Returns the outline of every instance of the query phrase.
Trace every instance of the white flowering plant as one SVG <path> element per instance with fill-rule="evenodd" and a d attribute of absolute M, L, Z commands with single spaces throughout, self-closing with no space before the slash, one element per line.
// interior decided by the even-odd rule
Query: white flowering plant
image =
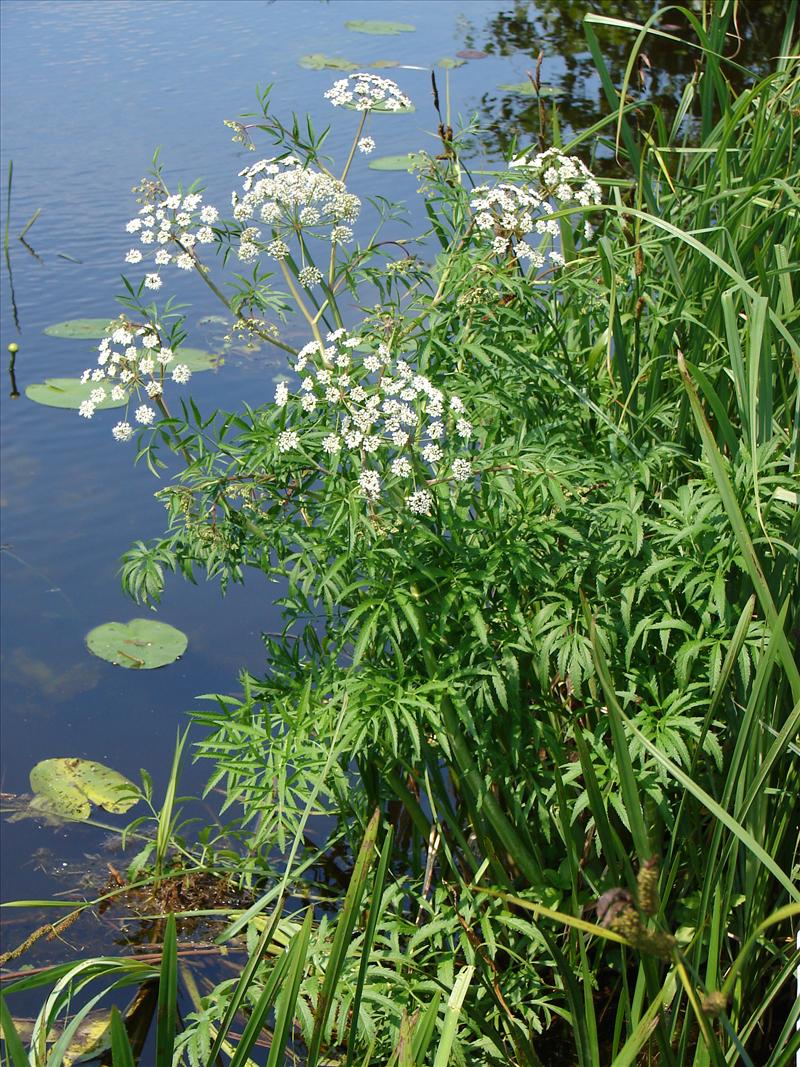
<path fill-rule="evenodd" d="M 493 185 L 468 186 L 457 134 L 445 137 L 442 158 L 426 157 L 419 166 L 431 229 L 410 247 L 407 239 L 357 241 L 366 199 L 351 189 L 353 166 L 375 148 L 365 124 L 377 104 L 405 106 L 402 91 L 356 75 L 333 86 L 329 101 L 360 113 L 345 166 L 334 172 L 311 125 L 285 127 L 266 112 L 263 124 L 233 127 L 241 144 L 266 131 L 277 144 L 274 152 L 240 170 L 229 217 L 213 214 L 199 190 L 170 192 L 159 169 L 142 188 L 143 208 L 131 223 L 146 251 L 126 258 L 147 272 L 139 283 L 128 280 L 128 316 L 100 344 L 98 367 L 129 391 L 132 412 L 113 431 L 123 441 L 139 426 L 156 428 L 187 464 L 158 495 L 168 511 L 169 529 L 161 540 L 133 546 L 123 560 L 123 584 L 137 600 L 158 601 L 169 569 L 193 578 L 198 570 L 226 585 L 258 570 L 283 585 L 284 636 L 271 639 L 266 677 L 247 680 L 247 698 L 235 713 L 267 734 L 252 750 L 241 751 L 225 698 L 202 747 L 243 807 L 250 863 L 265 859 L 300 822 L 298 806 L 288 799 L 275 823 L 258 819 L 259 803 L 275 773 L 312 780 L 319 737 L 335 752 L 336 768 L 321 797 L 344 828 L 371 804 L 399 798 L 410 819 L 420 822 L 419 783 L 426 776 L 430 805 L 451 806 L 452 781 L 474 786 L 506 776 L 501 803 L 483 802 L 480 827 L 488 849 L 510 849 L 539 898 L 559 903 L 562 885 L 534 856 L 522 812 L 547 809 L 553 790 L 518 773 L 518 760 L 554 743 L 550 720 L 529 710 L 550 707 L 554 690 L 582 699 L 596 682 L 590 628 L 581 599 L 634 572 L 638 498 L 630 496 L 631 484 L 651 477 L 661 458 L 642 471 L 594 454 L 600 425 L 624 452 L 624 439 L 592 400 L 565 412 L 562 396 L 591 391 L 583 369 L 573 367 L 561 326 L 565 300 L 596 300 L 598 263 L 585 222 L 601 207 L 599 185 L 576 155 L 560 151 L 515 155 Z M 193 273 L 225 306 L 238 325 L 286 353 L 285 372 L 256 406 L 202 416 L 194 405 L 169 414 L 165 388 L 179 384 L 183 319 L 164 330 L 166 314 L 143 304 L 156 266 Z M 298 349 L 281 336 L 276 322 L 293 303 L 311 335 Z M 593 621 L 611 650 L 616 640 L 613 607 L 602 602 Z M 454 843 L 471 831 L 456 811 L 447 822 Z M 643 787 L 656 802 L 659 787 L 643 756 Z M 239 273 L 214 278 L 210 253 Z M 354 760 L 365 773 L 345 787 Z M 585 501 L 599 494 L 604 506 L 587 510 Z M 281 756 L 269 739 L 285 738 Z"/>
<path fill-rule="evenodd" d="M 163 537 L 133 546 L 123 559 L 123 587 L 140 602 L 158 602 L 170 570 L 232 582 L 265 577 L 272 585 L 263 668 L 242 673 L 240 692 L 215 694 L 194 714 L 197 754 L 212 764 L 206 803 L 222 794 L 219 813 L 189 842 L 170 804 L 130 868 L 139 878 L 149 852 L 158 852 L 159 907 L 202 879 L 221 877 L 225 901 L 242 894 L 219 942 L 243 932 L 252 956 L 239 985 L 226 980 L 196 1001 L 173 1051 L 159 1025 L 158 1056 L 177 1067 L 260 1054 L 276 1064 L 287 1050 L 307 1064 L 480 1063 L 495 1067 L 633 1060 L 785 1063 L 794 1028 L 792 915 L 796 913 L 798 673 L 792 640 L 800 612 L 797 575 L 798 315 L 790 283 L 798 204 L 796 82 L 787 30 L 780 68 L 725 103 L 724 46 L 736 6 L 712 5 L 704 19 L 696 75 L 713 93 L 685 93 L 674 125 L 659 114 L 647 133 L 635 129 L 645 111 L 620 94 L 618 155 L 603 160 L 607 176 L 629 157 L 610 198 L 581 158 L 593 134 L 548 149 L 542 99 L 536 149 L 515 145 L 483 185 L 474 180 L 476 121 L 453 131 L 432 79 L 438 151 L 413 154 L 428 229 L 411 239 L 357 168 L 380 144 L 378 112 L 409 112 L 404 87 L 362 72 L 338 80 L 325 97 L 354 134 L 346 160 L 335 168 L 310 120 L 276 118 L 266 90 L 256 122 L 229 122 L 237 144 L 262 155 L 232 179 L 231 209 L 216 211 L 198 187 L 168 189 L 159 165 L 139 189 L 140 209 L 129 225 L 125 310 L 100 344 L 84 419 L 112 392 L 129 405 L 113 433 L 122 442 L 140 428 L 141 451 L 155 467 L 154 440 L 174 448 L 171 480 L 157 494 L 169 513 Z M 147 302 L 168 278 L 194 279 L 224 305 L 233 328 L 275 346 L 287 360 L 237 409 L 205 413 L 194 399 L 167 407 L 186 374 L 182 309 Z M 87 960 L 70 975 L 58 967 L 29 1055 L 35 1060 L 63 1005 L 80 1021 Z M 174 926 L 166 925 L 161 988 L 175 988 Z M 112 1056 L 131 1064 L 118 1018 L 112 1021 Z M 91 975 L 120 980 L 120 961 L 91 961 Z M 291 911 L 264 926 L 265 907 L 292 894 Z M 268 1053 L 254 1047 L 266 1018 L 275 1018 Z M 300 336 L 280 331 L 292 306 L 302 318 Z M 699 151 L 685 151 L 695 128 L 709 130 Z M 234 1051 L 239 1006 L 252 1013 Z M 49 980 L 20 973 L 18 992 Z M 366 215 L 376 208 L 380 226 L 367 238 Z M 354 876 L 340 893 L 342 857 Z"/>

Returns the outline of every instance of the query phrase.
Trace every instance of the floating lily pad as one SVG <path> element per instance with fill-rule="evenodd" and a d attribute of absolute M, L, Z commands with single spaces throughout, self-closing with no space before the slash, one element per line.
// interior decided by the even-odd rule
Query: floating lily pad
<path fill-rule="evenodd" d="M 97 762 L 75 758 L 55 758 L 38 762 L 30 771 L 30 783 L 35 796 L 30 806 L 32 810 L 46 814 L 77 821 L 88 819 L 93 803 L 113 813 L 124 813 L 136 802 L 133 783 L 117 772 Z"/>
<path fill-rule="evenodd" d="M 42 383 L 32 383 L 26 387 L 25 393 L 28 398 L 36 403 L 48 406 L 77 410 L 84 401 L 88 400 L 91 392 L 98 387 L 98 383 L 90 382 L 84 383 L 75 378 L 51 378 Z M 123 406 L 126 402 L 125 398 L 118 400 L 112 400 L 109 394 L 102 403 L 96 405 L 96 410 L 101 410 Z"/>
<path fill-rule="evenodd" d="M 176 661 L 186 650 L 189 641 L 184 633 L 169 625 L 155 620 L 138 618 L 127 623 L 111 622 L 97 627 L 89 632 L 86 639 L 89 650 L 97 656 L 117 665 L 134 669 L 155 669 Z"/>
<path fill-rule="evenodd" d="M 412 103 L 404 107 L 393 108 L 387 107 L 385 101 L 381 101 L 373 104 L 370 108 L 370 112 L 375 114 L 379 113 L 384 114 L 408 114 L 416 111 L 416 107 Z M 340 105 L 349 110 L 361 110 L 351 103 Z"/>
<path fill-rule="evenodd" d="M 416 28 L 413 24 L 377 20 L 350 20 L 345 23 L 346 29 L 355 32 L 374 35 L 397 35 L 406 32 L 414 32 Z"/>
<path fill-rule="evenodd" d="M 436 66 L 437 66 L 443 69 L 454 69 L 464 65 L 467 61 L 463 58 L 443 57 L 437 61 Z"/>
<path fill-rule="evenodd" d="M 180 363 L 186 364 L 193 373 L 217 368 L 223 361 L 222 356 L 200 349 L 185 346 L 175 350 L 174 357 L 170 368 Z"/>
<path fill-rule="evenodd" d="M 61 338 L 76 339 L 102 339 L 108 332 L 108 327 L 113 320 L 108 318 L 98 318 L 94 319 L 82 318 L 56 323 L 46 327 L 44 331 L 47 335 Z"/>
<path fill-rule="evenodd" d="M 502 84 L 497 87 L 503 91 L 516 93 L 521 95 L 536 96 L 536 91 L 533 85 L 529 80 L 525 82 L 512 84 Z M 548 97 L 555 97 L 562 94 L 562 90 L 556 87 L 546 86 L 539 87 L 539 96 L 543 98 Z"/>
<path fill-rule="evenodd" d="M 368 66 L 372 68 L 379 69 L 394 68 L 400 66 L 400 62 L 397 60 L 391 60 L 379 59 L 369 62 Z"/>
<path fill-rule="evenodd" d="M 358 69 L 359 64 L 340 57 L 327 56 L 321 53 L 314 53 L 301 56 L 299 60 L 299 65 L 306 69 L 320 70 L 323 69 L 332 69 L 350 71 Z"/>
<path fill-rule="evenodd" d="M 411 171 L 414 165 L 425 159 L 420 153 L 407 153 L 398 155 L 389 155 L 375 158 L 368 163 L 368 168 L 379 171 Z"/>
<path fill-rule="evenodd" d="M 456 57 L 467 60 L 477 60 L 487 58 L 488 54 L 487 52 L 473 49 L 465 49 L 457 52 Z"/>

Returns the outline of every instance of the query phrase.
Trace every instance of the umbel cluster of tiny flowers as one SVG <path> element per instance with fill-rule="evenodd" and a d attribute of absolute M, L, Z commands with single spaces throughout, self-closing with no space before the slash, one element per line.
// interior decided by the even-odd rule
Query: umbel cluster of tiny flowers
<path fill-rule="evenodd" d="M 361 205 L 360 199 L 348 191 L 343 183 L 327 173 L 303 166 L 299 159 L 290 155 L 282 158 L 261 160 L 239 173 L 243 178 L 243 197 L 234 191 L 232 195 L 233 215 L 238 222 L 262 222 L 270 227 L 271 239 L 266 243 L 260 242 L 261 230 L 256 226 L 246 226 L 240 236 L 238 255 L 245 263 L 255 260 L 263 250 L 276 259 L 284 259 L 290 252 L 286 241 L 302 230 L 304 234 L 328 240 L 334 244 L 349 241 L 353 235 L 351 225 L 357 220 Z M 307 267 L 305 284 L 315 284 L 322 277 L 315 267 Z"/>
<path fill-rule="evenodd" d="M 403 93 L 395 82 L 389 79 L 367 73 L 358 73 L 337 80 L 324 95 L 334 106 L 342 106 L 357 110 L 399 111 L 412 108 L 411 100 Z"/>
<path fill-rule="evenodd" d="M 301 377 L 299 390 L 291 394 L 287 382 L 277 384 L 274 403 L 285 411 L 283 428 L 277 435 L 277 447 L 280 453 L 308 452 L 321 448 L 326 463 L 356 480 L 359 491 L 373 506 L 384 490 L 398 489 L 407 509 L 416 515 L 431 515 L 435 500 L 428 486 L 435 481 L 472 482 L 474 475 L 469 456 L 473 427 L 466 417 L 464 404 L 458 396 L 448 396 L 401 358 L 394 359 L 388 346 L 382 342 L 366 355 L 355 350 L 364 346 L 364 339 L 340 329 L 328 334 L 324 349 L 314 340 L 300 350 L 294 369 Z"/>
<path fill-rule="evenodd" d="M 602 199 L 600 186 L 580 159 L 562 154 L 556 149 L 550 149 L 532 158 L 522 157 L 511 162 L 510 169 L 518 170 L 523 181 L 518 184 L 500 183 L 493 187 L 482 185 L 473 190 L 471 205 L 474 211 L 477 231 L 482 238 L 490 241 L 495 254 L 502 257 L 513 250 L 518 260 L 530 260 L 534 268 L 539 269 L 545 264 L 545 256 L 539 248 L 559 236 L 559 220 L 551 217 L 555 211 L 571 204 L 583 206 L 599 205 Z M 565 262 L 561 253 L 552 248 L 548 254 L 555 265 L 560 266 Z M 539 237 L 538 248 L 533 248 L 525 238 L 535 232 Z M 583 231 L 587 240 L 593 231 L 587 221 Z"/>
<path fill-rule="evenodd" d="M 125 257 L 125 263 L 138 264 L 151 258 L 156 269 L 171 264 L 188 271 L 198 264 L 195 245 L 210 244 L 216 239 L 212 227 L 219 217 L 217 209 L 210 205 L 202 206 L 202 194 L 194 193 L 185 196 L 169 195 L 159 202 L 145 204 L 137 216 L 126 224 L 127 233 L 136 235 L 141 247 L 131 248 Z M 144 283 L 147 288 L 156 290 L 162 287 L 161 275 L 158 269 L 146 274 Z"/>
<path fill-rule="evenodd" d="M 175 358 L 172 349 L 161 344 L 157 327 L 149 324 L 138 327 L 130 323 L 122 323 L 98 345 L 97 366 L 83 371 L 80 381 L 95 383 L 95 387 L 79 408 L 79 416 L 91 419 L 97 407 L 106 400 L 131 402 L 134 397 L 140 402 L 133 413 L 134 422 L 142 426 L 150 425 L 157 416 L 156 409 L 147 402 L 162 396 L 167 373 L 176 384 L 185 384 L 191 379 L 191 371 L 187 364 L 177 363 L 168 373 L 168 368 Z M 112 433 L 117 441 L 128 441 L 133 437 L 134 427 L 126 418 L 113 426 Z"/>

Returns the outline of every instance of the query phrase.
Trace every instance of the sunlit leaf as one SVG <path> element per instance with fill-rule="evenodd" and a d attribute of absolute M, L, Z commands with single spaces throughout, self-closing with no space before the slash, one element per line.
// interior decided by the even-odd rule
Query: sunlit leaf
<path fill-rule="evenodd" d="M 36 403 L 47 406 L 77 410 L 84 401 L 88 400 L 91 392 L 99 386 L 96 382 L 82 382 L 76 378 L 50 378 L 41 383 L 32 383 L 25 388 L 25 395 Z M 125 398 L 118 400 L 112 400 L 109 394 L 103 402 L 95 405 L 96 411 L 123 406 L 126 402 Z"/>
<path fill-rule="evenodd" d="M 113 320 L 108 318 L 80 318 L 56 323 L 48 326 L 43 330 L 47 335 L 60 338 L 77 339 L 102 339 L 108 332 L 109 326 Z"/>
<path fill-rule="evenodd" d="M 30 810 L 70 820 L 78 821 L 89 818 L 92 803 L 113 813 L 123 813 L 135 804 L 134 786 L 127 778 L 110 768 L 98 762 L 75 758 L 51 758 L 37 763 L 30 772 L 30 784 L 35 795 L 30 806 Z"/>
<path fill-rule="evenodd" d="M 368 163 L 368 168 L 378 171 L 411 171 L 414 165 L 425 158 L 418 153 L 407 153 L 396 155 L 389 155 L 375 158 Z"/>

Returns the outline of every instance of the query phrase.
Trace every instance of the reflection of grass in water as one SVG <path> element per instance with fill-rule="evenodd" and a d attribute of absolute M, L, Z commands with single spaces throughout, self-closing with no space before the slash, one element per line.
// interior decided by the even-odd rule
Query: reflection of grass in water
<path fill-rule="evenodd" d="M 21 328 L 15 294 L 9 244 L 9 236 L 11 201 L 13 174 L 13 160 L 9 160 L 6 196 L 6 207 L 3 246 L 3 251 L 9 278 L 10 293 L 13 318 L 17 332 L 21 332 Z M 37 208 L 18 235 L 19 240 L 30 254 L 40 262 L 42 262 L 40 257 L 25 239 L 25 236 L 38 218 L 42 209 Z M 9 369 L 12 377 L 12 396 L 17 395 L 14 377 L 14 357 L 16 353 L 12 353 L 12 357 Z"/>

